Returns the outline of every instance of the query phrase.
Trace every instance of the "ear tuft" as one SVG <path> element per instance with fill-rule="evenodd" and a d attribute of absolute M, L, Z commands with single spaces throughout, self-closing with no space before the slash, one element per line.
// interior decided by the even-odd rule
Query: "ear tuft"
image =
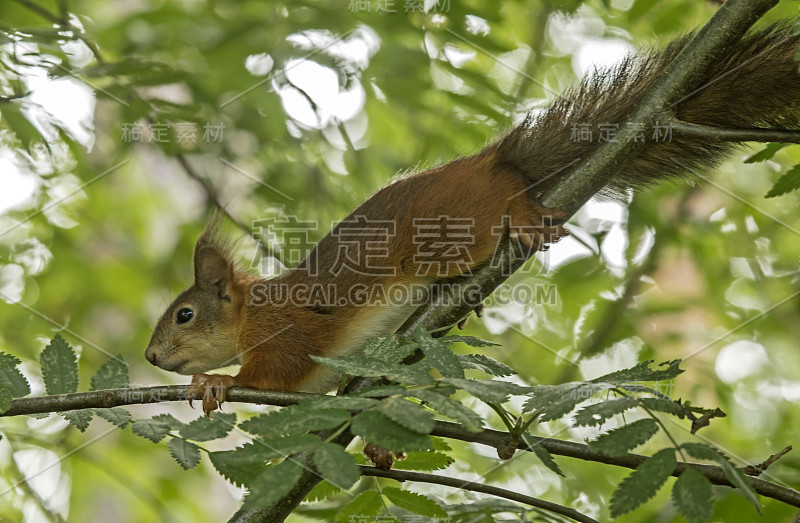
<path fill-rule="evenodd" d="M 195 284 L 200 288 L 206 290 L 216 289 L 222 299 L 228 295 L 228 287 L 233 282 L 234 266 L 230 256 L 227 244 L 217 236 L 217 227 L 219 222 L 218 215 L 211 220 L 197 240 L 194 251 Z"/>

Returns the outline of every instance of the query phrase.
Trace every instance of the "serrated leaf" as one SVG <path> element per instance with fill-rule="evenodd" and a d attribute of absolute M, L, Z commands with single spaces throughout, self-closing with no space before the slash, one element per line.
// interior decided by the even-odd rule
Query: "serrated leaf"
<path fill-rule="evenodd" d="M 363 349 L 363 355 L 367 357 L 379 359 L 391 363 L 399 363 L 416 350 L 416 344 L 407 343 L 402 345 L 393 335 L 387 335 L 368 339 L 364 344 Z"/>
<path fill-rule="evenodd" d="M 444 376 L 448 378 L 464 378 L 464 371 L 460 361 L 456 355 L 449 349 L 447 344 L 440 339 L 433 339 L 429 333 L 419 326 L 415 332 L 414 337 L 425 356 L 432 365 Z"/>
<path fill-rule="evenodd" d="M 781 176 L 764 197 L 769 198 L 782 195 L 800 188 L 800 165 L 796 165 Z"/>
<path fill-rule="evenodd" d="M 464 368 L 476 369 L 488 374 L 500 377 L 509 376 L 515 374 L 515 371 L 506 365 L 486 356 L 479 354 L 467 354 L 457 356 Z"/>
<path fill-rule="evenodd" d="M 180 466 L 186 470 L 192 469 L 197 466 L 201 459 L 200 450 L 198 446 L 181 438 L 171 438 L 168 444 L 169 451 L 173 458 L 178 462 Z"/>
<path fill-rule="evenodd" d="M 378 400 L 370 398 L 365 398 L 350 396 L 332 396 L 327 395 L 303 399 L 298 404 L 300 408 L 319 409 L 342 409 L 356 411 L 364 410 L 373 407 L 378 404 Z M 401 392 L 406 390 L 401 387 Z"/>
<path fill-rule="evenodd" d="M 100 408 L 94 409 L 94 413 L 99 417 L 111 423 L 120 428 L 125 428 L 132 419 L 130 412 L 123 408 L 117 407 L 110 408 Z"/>
<path fill-rule="evenodd" d="M 3 384 L 0 384 L 0 413 L 6 412 L 11 406 L 11 402 L 13 398 L 11 391 Z"/>
<path fill-rule="evenodd" d="M 240 454 L 238 449 L 228 451 L 208 452 L 211 463 L 214 467 L 222 476 L 235 485 L 241 487 L 249 486 L 256 477 L 268 467 L 265 461 L 254 460 L 252 456 Z"/>
<path fill-rule="evenodd" d="M 320 440 L 318 436 L 313 434 L 305 434 L 303 435 L 296 435 L 282 436 L 267 438 L 257 438 L 252 442 L 253 447 L 250 452 L 254 459 L 259 459 L 263 461 L 286 457 L 290 455 L 305 451 L 314 448 L 320 444 Z"/>
<path fill-rule="evenodd" d="M 0 386 L 5 387 L 10 393 L 12 398 L 22 397 L 30 394 L 30 387 L 27 380 L 17 367 L 22 362 L 14 356 L 6 353 L 0 352 Z"/>
<path fill-rule="evenodd" d="M 289 406 L 277 411 L 255 417 L 241 423 L 240 428 L 254 435 L 270 436 L 282 434 L 304 434 L 309 432 L 336 428 L 349 420 L 350 416 L 348 411 L 341 409 L 319 409 L 305 408 L 298 406 Z"/>
<path fill-rule="evenodd" d="M 527 400 L 523 407 L 525 412 L 540 411 L 540 421 L 548 421 L 560 418 L 573 410 L 577 404 L 590 398 L 599 392 L 613 388 L 612 384 L 604 383 L 572 382 L 553 386 L 536 386 L 529 389 L 532 393 L 531 397 Z"/>
<path fill-rule="evenodd" d="M 160 414 L 148 419 L 136 420 L 132 426 L 132 432 L 155 443 L 159 442 L 172 430 L 178 430 L 185 425 L 169 414 Z"/>
<path fill-rule="evenodd" d="M 365 441 L 389 450 L 398 451 L 426 450 L 431 447 L 430 438 L 410 430 L 397 423 L 379 412 L 370 410 L 358 414 L 353 420 L 351 427 L 352 433 L 361 437 Z"/>
<path fill-rule="evenodd" d="M 68 422 L 82 432 L 84 432 L 89 426 L 92 416 L 92 409 L 82 409 L 80 410 L 74 410 L 60 413 Z"/>
<path fill-rule="evenodd" d="M 717 462 L 721 467 L 727 478 L 733 486 L 740 490 L 756 509 L 760 513 L 760 506 L 755 492 L 750 482 L 743 472 L 733 465 L 724 454 L 713 448 L 704 444 L 698 443 L 685 443 L 680 446 L 692 456 L 698 459 L 713 461 Z"/>
<path fill-rule="evenodd" d="M 375 410 L 383 414 L 408 429 L 421 434 L 429 434 L 434 426 L 434 419 L 430 412 L 419 405 L 411 402 L 401 397 L 390 397 L 381 401 Z"/>
<path fill-rule="evenodd" d="M 765 161 L 770 159 L 774 156 L 776 152 L 785 147 L 789 145 L 785 143 L 770 143 L 760 151 L 754 154 L 748 158 L 744 160 L 744 163 L 755 163 Z"/>
<path fill-rule="evenodd" d="M 496 380 L 481 380 L 450 378 L 443 378 L 442 381 L 453 385 L 457 388 L 463 390 L 487 403 L 494 403 L 498 404 L 506 402 L 510 395 L 521 395 L 529 392 L 530 388 L 526 387 L 522 387 L 513 383 Z"/>
<path fill-rule="evenodd" d="M 305 502 L 315 502 L 325 500 L 342 492 L 342 489 L 326 480 L 322 480 L 315 486 L 312 489 L 304 499 Z"/>
<path fill-rule="evenodd" d="M 597 426 L 602 425 L 608 419 L 629 409 L 637 407 L 638 403 L 636 399 L 631 397 L 623 397 L 606 401 L 584 407 L 576 413 L 574 420 L 575 426 Z"/>
<path fill-rule="evenodd" d="M 677 464 L 674 447 L 659 451 L 640 465 L 628 476 L 621 482 L 611 497 L 610 510 L 612 517 L 616 517 L 633 510 L 655 496 L 658 491 L 674 471 Z"/>
<path fill-rule="evenodd" d="M 358 392 L 356 395 L 359 396 L 381 398 L 396 395 L 402 395 L 407 393 L 408 389 L 401 385 L 391 384 L 393 385 L 381 385 L 368 388 Z"/>
<path fill-rule="evenodd" d="M 479 415 L 459 402 L 450 398 L 429 390 L 415 390 L 408 393 L 422 401 L 430 407 L 441 414 L 447 416 L 460 423 L 467 430 L 471 432 L 479 432 L 482 428 L 483 419 Z"/>
<path fill-rule="evenodd" d="M 454 462 L 454 458 L 440 452 L 432 451 L 418 451 L 414 452 L 408 452 L 406 459 L 394 461 L 393 469 L 404 470 L 432 471 L 446 468 Z"/>
<path fill-rule="evenodd" d="M 358 355 L 350 355 L 330 358 L 310 356 L 313 360 L 342 374 L 367 377 L 386 377 L 415 385 L 426 385 L 433 382 L 433 378 L 426 373 L 420 363 L 412 365 L 393 364 L 377 358 Z"/>
<path fill-rule="evenodd" d="M 431 518 L 447 518 L 447 512 L 434 501 L 426 496 L 412 492 L 403 490 L 393 487 L 384 487 L 380 492 L 397 506 L 410 512 Z"/>
<path fill-rule="evenodd" d="M 639 403 L 643 406 L 651 410 L 667 413 L 676 416 L 682 420 L 686 416 L 686 409 L 681 405 L 675 401 L 661 398 L 638 398 Z"/>
<path fill-rule="evenodd" d="M 595 440 L 589 442 L 589 447 L 593 450 L 611 456 L 620 456 L 646 442 L 654 435 L 658 432 L 658 424 L 651 418 L 644 418 L 602 434 Z"/>
<path fill-rule="evenodd" d="M 205 441 L 223 438 L 236 426 L 236 415 L 233 413 L 226 413 L 214 412 L 209 416 L 201 416 L 180 428 L 180 436 L 186 439 L 197 441 Z"/>
<path fill-rule="evenodd" d="M 91 379 L 91 390 L 98 390 L 124 388 L 129 387 L 129 371 L 127 363 L 126 364 L 120 355 L 108 360 L 99 368 L 97 372 Z"/>
<path fill-rule="evenodd" d="M 682 361 L 677 359 L 658 364 L 656 369 L 651 369 L 650 365 L 654 360 L 649 360 L 640 363 L 633 367 L 613 372 L 589 381 L 593 383 L 607 383 L 620 384 L 626 382 L 639 382 L 666 381 L 674 378 L 684 372 L 679 366 Z"/>
<path fill-rule="evenodd" d="M 681 515 L 690 523 L 706 523 L 710 521 L 712 516 L 715 502 L 711 482 L 703 475 L 692 469 L 686 469 L 679 477 L 672 488 L 672 500 Z"/>
<path fill-rule="evenodd" d="M 72 347 L 57 333 L 55 336 L 42 352 L 40 358 L 43 378 L 48 395 L 62 394 L 76 392 L 78 387 L 78 373 L 77 358 Z"/>
<path fill-rule="evenodd" d="M 333 484 L 342 489 L 348 489 L 360 478 L 360 470 L 353 456 L 346 452 L 342 446 L 331 443 L 325 443 L 315 451 L 313 456 L 313 460 L 317 470 L 321 476 Z"/>
<path fill-rule="evenodd" d="M 564 474 L 548 450 L 541 445 L 531 434 L 522 434 L 521 438 L 523 442 L 527 444 L 530 449 L 545 466 L 552 471 L 561 476 L 565 476 Z"/>
<path fill-rule="evenodd" d="M 361 493 L 340 509 L 336 517 L 336 523 L 347 523 L 353 521 L 353 518 L 364 518 L 367 520 L 381 512 L 383 505 L 380 495 L 375 490 L 370 490 Z"/>
<path fill-rule="evenodd" d="M 455 343 L 460 342 L 474 348 L 479 348 L 491 346 L 499 346 L 499 344 L 479 338 L 471 336 L 455 335 L 441 337 L 440 339 L 449 345 Z"/>
<path fill-rule="evenodd" d="M 290 492 L 302 475 L 303 468 L 301 464 L 294 460 L 285 460 L 280 463 L 270 466 L 251 481 L 249 493 L 244 497 L 243 510 L 250 510 L 265 507 L 270 505 Z"/>

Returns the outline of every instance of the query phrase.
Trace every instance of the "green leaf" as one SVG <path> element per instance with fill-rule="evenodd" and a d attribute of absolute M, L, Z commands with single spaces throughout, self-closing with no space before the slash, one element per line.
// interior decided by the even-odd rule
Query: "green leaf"
<path fill-rule="evenodd" d="M 733 465 L 724 454 L 713 448 L 707 445 L 699 443 L 685 443 L 680 446 L 692 456 L 698 459 L 713 461 L 717 462 L 721 467 L 727 478 L 733 486 L 741 490 L 744 495 L 753 505 L 760 514 L 760 506 L 755 492 L 749 480 L 742 471 Z"/>
<path fill-rule="evenodd" d="M 531 450 L 544 465 L 552 471 L 561 476 L 565 476 L 564 474 L 548 450 L 539 443 L 534 436 L 526 433 L 521 436 L 522 441 L 527 444 Z"/>
<path fill-rule="evenodd" d="M 679 366 L 682 360 L 674 360 L 660 363 L 656 366 L 665 368 L 650 369 L 650 365 L 654 360 L 648 360 L 628 369 L 619 370 L 591 380 L 592 383 L 609 383 L 620 384 L 624 382 L 635 382 L 666 381 L 674 378 L 684 372 Z"/>
<path fill-rule="evenodd" d="M 622 397 L 587 406 L 578 411 L 574 420 L 576 426 L 597 426 L 602 425 L 608 419 L 629 409 L 637 407 L 639 404 L 635 398 L 629 397 Z"/>
<path fill-rule="evenodd" d="M 408 429 L 421 434 L 429 434 L 434 426 L 434 419 L 430 412 L 421 406 L 401 397 L 390 397 L 381 401 L 375 410 L 383 414 Z"/>
<path fill-rule="evenodd" d="M 642 406 L 654 411 L 662 412 L 677 416 L 678 418 L 683 419 L 686 415 L 686 409 L 680 404 L 673 400 L 658 398 L 638 398 L 638 401 Z"/>
<path fill-rule="evenodd" d="M 336 523 L 347 523 L 353 521 L 353 518 L 364 518 L 368 521 L 374 516 L 381 512 L 383 505 L 380 495 L 375 490 L 370 490 L 361 493 L 344 506 L 340 510 L 336 517 Z"/>
<path fill-rule="evenodd" d="M 379 359 L 391 363 L 400 363 L 408 356 L 413 353 L 417 346 L 412 343 L 401 344 L 394 335 L 388 335 L 368 339 L 365 343 L 363 350 L 363 355 L 367 357 Z"/>
<path fill-rule="evenodd" d="M 708 523 L 711 519 L 715 503 L 711 482 L 702 474 L 692 469 L 686 469 L 679 477 L 672 488 L 672 499 L 679 513 L 690 523 Z"/>
<path fill-rule="evenodd" d="M 333 358 L 327 358 L 315 356 L 310 356 L 313 360 L 342 374 L 367 377 L 386 377 L 417 385 L 425 385 L 433 382 L 433 378 L 423 371 L 419 363 L 412 365 L 393 364 L 377 358 L 358 355 L 350 355 Z"/>
<path fill-rule="evenodd" d="M 30 387 L 27 380 L 17 367 L 22 362 L 12 355 L 6 353 L 0 352 L 0 386 L 5 387 L 10 393 L 12 398 L 22 397 L 30 394 Z"/>
<path fill-rule="evenodd" d="M 305 408 L 298 406 L 289 406 L 273 412 L 252 418 L 241 423 L 240 428 L 254 435 L 269 436 L 283 434 L 304 434 L 309 432 L 336 428 L 349 420 L 350 416 L 348 411 L 341 409 L 319 409 Z"/>
<path fill-rule="evenodd" d="M 430 438 L 408 429 L 382 414 L 375 411 L 363 411 L 354 418 L 351 427 L 352 433 L 361 437 L 365 441 L 389 450 L 397 451 L 428 450 L 431 446 Z"/>
<path fill-rule="evenodd" d="M 406 459 L 395 461 L 393 469 L 406 470 L 431 471 L 438 470 L 446 468 L 454 462 L 454 458 L 440 452 L 432 451 L 417 451 L 413 452 L 408 452 Z"/>
<path fill-rule="evenodd" d="M 444 377 L 451 378 L 464 378 L 464 371 L 460 361 L 456 355 L 449 349 L 447 344 L 440 339 L 435 339 L 420 325 L 415 332 L 414 337 L 423 353 L 429 361 Z"/>
<path fill-rule="evenodd" d="M 342 492 L 342 489 L 326 480 L 322 480 L 315 486 L 312 489 L 304 499 L 305 502 L 313 502 L 325 500 Z"/>
<path fill-rule="evenodd" d="M 105 362 L 91 379 L 91 390 L 98 390 L 124 388 L 129 387 L 129 371 L 127 363 L 126 364 L 120 355 L 114 357 Z"/>
<path fill-rule="evenodd" d="M 11 406 L 11 402 L 13 398 L 11 391 L 3 384 L 0 384 L 0 413 L 6 412 Z"/>
<path fill-rule="evenodd" d="M 370 398 L 364 398 L 345 395 L 346 396 L 332 396 L 326 395 L 301 400 L 298 405 L 302 408 L 317 409 L 342 409 L 356 411 L 364 410 L 373 407 L 378 404 L 378 400 Z M 404 392 L 406 388 L 400 388 Z"/>
<path fill-rule="evenodd" d="M 467 354 L 457 356 L 464 368 L 476 369 L 488 374 L 501 377 L 509 376 L 517 373 L 514 370 L 504 364 L 486 356 L 479 354 Z"/>
<path fill-rule="evenodd" d="M 748 164 L 753 163 L 762 162 L 770 159 L 774 156 L 776 152 L 791 144 L 781 143 L 777 143 L 769 143 L 765 148 L 749 157 L 743 162 Z"/>
<path fill-rule="evenodd" d="M 201 416 L 180 428 L 180 436 L 186 439 L 197 441 L 205 441 L 217 439 L 227 436 L 236 424 L 236 415 L 233 413 L 226 413 L 214 412 L 209 416 Z"/>
<path fill-rule="evenodd" d="M 295 460 L 287 459 L 275 465 L 270 466 L 253 479 L 250 485 L 250 490 L 244 500 L 242 509 L 250 510 L 269 506 L 290 492 L 302 475 L 303 469 L 302 465 Z"/>
<path fill-rule="evenodd" d="M 94 409 L 94 413 L 101 418 L 121 428 L 125 428 L 132 419 L 130 412 L 123 408 L 117 407 L 113 407 L 111 408 L 100 408 Z"/>
<path fill-rule="evenodd" d="M 313 453 L 313 460 L 317 470 L 321 476 L 341 489 L 348 489 L 360 478 L 360 470 L 353 456 L 346 452 L 342 446 L 332 443 L 325 443 Z"/>
<path fill-rule="evenodd" d="M 198 446 L 181 438 L 171 438 L 168 444 L 169 452 L 180 465 L 180 466 L 186 470 L 191 469 L 197 466 L 201 459 L 200 450 Z"/>
<path fill-rule="evenodd" d="M 654 435 L 658 432 L 658 424 L 651 418 L 644 418 L 602 434 L 595 440 L 589 442 L 589 447 L 593 450 L 611 456 L 619 456 L 624 454 L 649 440 Z"/>
<path fill-rule="evenodd" d="M 456 335 L 452 335 L 438 338 L 447 344 L 451 344 L 459 342 L 474 348 L 479 348 L 491 346 L 498 346 L 500 344 L 471 336 Z"/>
<path fill-rule="evenodd" d="M 408 388 L 404 386 L 391 384 L 393 385 L 379 385 L 365 389 L 357 393 L 358 396 L 381 398 L 396 395 L 402 395 L 408 393 Z"/>
<path fill-rule="evenodd" d="M 179 421 L 169 414 L 160 414 L 148 419 L 137 420 L 133 423 L 132 428 L 133 433 L 156 443 L 160 442 L 171 430 L 178 430 L 186 424 Z"/>
<path fill-rule="evenodd" d="M 764 197 L 769 198 L 782 195 L 800 188 L 800 164 L 790 169 L 777 180 L 773 186 Z"/>
<path fill-rule="evenodd" d="M 628 476 L 621 482 L 611 497 L 610 510 L 612 517 L 616 517 L 633 510 L 656 495 L 658 491 L 674 471 L 677 464 L 674 447 L 659 451 L 640 465 Z"/>
<path fill-rule="evenodd" d="M 252 444 L 254 448 L 249 452 L 257 459 L 264 461 L 284 457 L 311 449 L 321 444 L 318 436 L 313 434 L 304 434 L 302 435 L 296 435 L 282 436 L 267 438 L 255 438 Z"/>
<path fill-rule="evenodd" d="M 513 383 L 496 380 L 481 380 L 450 378 L 443 378 L 442 381 L 453 385 L 459 389 L 463 390 L 487 403 L 492 403 L 501 404 L 508 400 L 509 395 L 520 395 L 525 394 L 531 389 L 527 387 L 522 387 Z"/>
<path fill-rule="evenodd" d="M 213 452 L 208 452 L 211 463 L 220 474 L 232 483 L 240 487 L 249 486 L 258 474 L 266 470 L 267 466 L 266 461 L 261 459 L 257 453 L 252 451 L 255 447 L 251 442 L 234 450 Z"/>
<path fill-rule="evenodd" d="M 48 395 L 72 393 L 78 390 L 78 372 L 77 359 L 73 350 L 60 334 L 56 334 L 48 346 L 42 352 L 40 358 L 45 387 Z"/>
<path fill-rule="evenodd" d="M 82 409 L 80 410 L 74 410 L 60 413 L 68 422 L 82 432 L 84 432 L 89 426 L 92 416 L 92 409 Z"/>
<path fill-rule="evenodd" d="M 483 421 L 481 416 L 457 401 L 433 391 L 427 390 L 415 390 L 408 393 L 421 400 L 433 409 L 441 414 L 449 417 L 462 424 L 465 429 L 471 432 L 479 432 L 482 428 Z"/>
<path fill-rule="evenodd" d="M 537 386 L 530 388 L 533 393 L 524 405 L 524 411 L 528 412 L 540 410 L 541 414 L 540 421 L 548 421 L 558 419 L 562 417 L 573 410 L 577 404 L 590 398 L 599 392 L 613 388 L 613 384 L 603 383 L 572 382 L 553 386 L 548 385 L 542 386 Z"/>
<path fill-rule="evenodd" d="M 380 492 L 385 496 L 394 504 L 399 507 L 413 513 L 432 518 L 446 518 L 448 513 L 434 501 L 428 497 L 412 492 L 403 490 L 393 487 L 384 487 Z"/>

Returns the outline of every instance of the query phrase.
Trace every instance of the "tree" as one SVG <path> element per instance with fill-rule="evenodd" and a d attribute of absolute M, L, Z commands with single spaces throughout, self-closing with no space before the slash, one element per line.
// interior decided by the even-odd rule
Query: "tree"
<path fill-rule="evenodd" d="M 114 425 L 127 426 L 130 415 L 118 405 L 182 397 L 180 387 L 107 392 L 61 398 L 22 398 L 29 386 L 53 394 L 73 391 L 92 374 L 92 390 L 128 386 L 127 367 L 113 354 L 122 353 L 136 380 L 161 383 L 176 378 L 144 369 L 141 357 L 163 286 L 178 289 L 188 280 L 190 244 L 205 205 L 222 204 L 237 227 L 251 233 L 248 220 L 275 217 L 257 210 L 275 202 L 324 224 L 341 217 L 396 170 L 417 162 L 434 163 L 479 146 L 547 93 L 539 79 L 561 87 L 567 58 L 545 30 L 568 22 L 556 10 L 574 11 L 578 5 L 508 3 L 501 10 L 453 5 L 430 12 L 378 13 L 373 5 L 353 2 L 346 8 L 314 4 L 165 4 L 154 10 L 114 15 L 95 2 L 50 4 L 16 0 L 6 5 L 2 70 L 3 151 L 9 174 L 34 184 L 33 199 L 3 216 L 2 317 L 4 391 L 0 403 L 7 415 L 89 407 Z M 499 431 L 482 431 L 480 437 L 506 455 L 528 446 L 542 463 L 519 457 L 475 483 L 510 484 L 533 468 L 537 484 L 562 486 L 516 492 L 518 502 L 533 491 L 601 519 L 637 505 L 658 491 L 657 500 L 637 509 L 632 518 L 669 514 L 669 490 L 680 512 L 697 521 L 709 516 L 711 489 L 703 477 L 735 484 L 745 496 L 718 489 L 717 517 L 757 512 L 740 506 L 745 497 L 762 504 L 765 521 L 792 514 L 798 493 L 766 481 L 751 480 L 757 499 L 724 454 L 684 433 L 715 420 L 700 433 L 728 453 L 767 467 L 766 457 L 791 442 L 794 313 L 786 306 L 797 298 L 786 288 L 796 270 L 792 196 L 743 204 L 772 185 L 762 169 L 737 176 L 738 163 L 707 188 L 665 187 L 636 198 L 618 225 L 592 223 L 591 209 L 583 212 L 572 232 L 603 256 L 581 256 L 546 274 L 523 275 L 530 284 L 554 285 L 557 300 L 489 304 L 485 328 L 473 320 L 470 333 L 503 342 L 505 353 L 487 348 L 477 357 L 462 345 L 453 359 L 448 341 L 411 329 L 406 345 L 378 339 L 369 350 L 386 361 L 420 347 L 442 376 L 435 387 L 466 389 L 472 396 L 409 394 L 455 422 L 435 421 L 418 403 L 404 399 L 428 374 L 394 369 L 409 388 L 389 390 L 392 395 L 321 399 L 296 395 L 241 392 L 240 400 L 295 406 L 242 422 L 244 428 L 273 447 L 207 443 L 213 465 L 235 483 L 250 484 L 249 503 L 257 505 L 303 471 L 290 459 L 263 471 L 264 460 L 304 452 L 329 481 L 344 486 L 375 469 L 360 469 L 337 444 L 351 431 L 381 444 L 393 436 L 409 449 L 434 445 L 436 453 L 412 454 L 401 468 L 438 469 L 459 477 L 498 463 L 456 443 L 474 438 L 479 416 Z M 2 464 L 10 486 L 6 518 L 37 509 L 55 519 L 68 513 L 33 476 L 34 459 L 71 454 L 70 520 L 96 512 L 98 482 L 121 477 L 119 490 L 102 501 L 129 505 L 137 519 L 218 519 L 197 492 L 213 492 L 206 461 L 206 476 L 164 468 L 165 455 L 129 431 L 107 430 L 82 436 L 51 418 L 43 421 L 2 420 L 8 457 Z M 194 420 L 184 407 L 164 407 L 160 416 L 137 408 L 132 432 L 158 442 L 169 434 L 169 452 L 185 468 L 199 464 L 198 440 L 229 434 L 232 414 Z M 621 17 L 633 35 L 674 32 L 690 16 L 703 23 L 712 9 L 686 2 L 635 3 L 630 6 L 584 5 L 571 20 L 590 25 Z M 444 506 L 386 482 L 349 500 L 350 515 L 369 514 L 389 506 L 438 518 Z M 53 113 L 46 86 L 63 93 L 72 88 L 75 105 L 91 91 L 98 106 L 83 113 L 85 128 Z M 662 427 L 680 449 L 678 459 L 713 460 L 718 466 L 683 474 L 668 440 L 649 442 L 647 461 L 627 453 Z M 334 500 L 297 510 L 308 517 L 330 518 L 346 497 L 324 483 L 313 495 Z M 560 433 L 558 440 L 534 439 L 521 425 L 565 418 L 579 402 L 578 427 L 607 419 L 601 430 L 574 427 L 569 419 L 541 424 L 538 434 Z M 483 505 L 446 506 L 454 514 L 478 510 L 524 514 L 524 509 L 488 498 Z M 754 158 L 796 162 L 793 149 L 772 145 Z M 500 359 L 519 373 L 519 381 L 458 379 L 510 372 L 484 354 Z M 722 332 L 701 336 L 684 326 L 698 319 Z M 67 420 L 85 430 L 90 412 L 69 409 Z M 678 397 L 698 398 L 732 415 L 720 420 L 716 408 L 700 409 Z M 296 424 L 284 434 L 269 433 L 276 417 Z M 640 468 L 613 490 L 627 473 L 592 461 Z M 535 336 L 529 334 L 530 321 L 513 321 L 515 309 L 535 318 Z M 513 394 L 530 396 L 526 407 L 502 404 Z M 564 441 L 563 431 L 595 441 L 588 446 Z M 554 465 L 547 452 L 584 458 Z M 786 18 L 797 7 L 783 4 L 769 16 Z M 767 8 L 728 2 L 751 16 Z M 245 256 L 258 261 L 256 242 L 241 247 Z M 670 473 L 682 475 L 669 489 L 657 490 Z M 81 348 L 81 373 L 66 338 Z M 615 236 L 630 242 L 613 259 Z M 659 367 L 636 363 L 648 358 L 671 362 Z M 649 415 L 630 421 L 631 408 L 643 409 Z M 652 388 L 653 380 L 667 380 L 672 390 Z M 678 429 L 668 424 L 668 414 L 684 418 Z M 433 315 L 427 328 L 452 322 Z M 792 188 L 796 167 L 780 180 Z M 347 115 L 345 101 L 364 96 Z M 312 242 L 328 230 L 323 224 L 309 236 Z M 748 421 L 760 424 L 758 430 L 736 430 Z M 316 82 L 304 82 L 303 68 L 310 68 Z M 674 357 L 686 359 L 679 379 Z M 599 472 L 609 485 L 588 483 Z M 792 482 L 791 472 L 780 471 L 778 481 Z M 565 480 L 541 467 L 567 471 Z M 425 494 L 445 499 L 444 491 L 429 490 Z M 325 443 L 313 433 L 330 430 Z M 712 362 L 719 380 L 708 381 Z M 339 106 L 321 103 L 334 94 Z"/>

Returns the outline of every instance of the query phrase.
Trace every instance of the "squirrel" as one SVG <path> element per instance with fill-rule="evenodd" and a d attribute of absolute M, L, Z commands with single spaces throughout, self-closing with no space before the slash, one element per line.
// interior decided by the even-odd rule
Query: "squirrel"
<path fill-rule="evenodd" d="M 588 76 L 543 111 L 529 114 L 521 124 L 475 155 L 397 179 L 382 188 L 333 228 L 298 266 L 274 278 L 264 279 L 236 268 L 228 244 L 219 237 L 214 222 L 198 237 L 194 250 L 194 284 L 178 296 L 157 323 L 145 355 L 148 361 L 165 370 L 193 376 L 189 396 L 202 397 L 206 415 L 220 405 L 229 386 L 324 393 L 334 388 L 339 378 L 309 356 L 333 357 L 358 352 L 368 337 L 393 333 L 415 311 L 414 288 L 429 288 L 434 282 L 451 281 L 490 262 L 500 241 L 516 240 L 533 252 L 563 235 L 566 213 L 540 205 L 540 196 L 560 180 L 559 174 L 575 161 L 588 157 L 599 141 L 574 138 L 574 125 L 596 126 L 622 123 L 690 38 L 690 34 L 668 43 L 664 48 L 636 53 L 614 68 Z M 748 34 L 711 67 L 698 89 L 669 108 L 678 119 L 690 123 L 723 128 L 800 128 L 800 75 L 794 58 L 799 40 L 788 27 L 777 25 Z M 671 139 L 649 140 L 638 156 L 622 169 L 603 192 L 613 195 L 671 178 L 691 178 L 693 171 L 717 165 L 736 144 L 676 133 Z M 242 364 L 235 377 L 205 373 L 232 363 Z M 371 293 L 389 288 L 406 299 L 388 300 Z M 333 289 L 334 297 L 314 294 Z"/>

